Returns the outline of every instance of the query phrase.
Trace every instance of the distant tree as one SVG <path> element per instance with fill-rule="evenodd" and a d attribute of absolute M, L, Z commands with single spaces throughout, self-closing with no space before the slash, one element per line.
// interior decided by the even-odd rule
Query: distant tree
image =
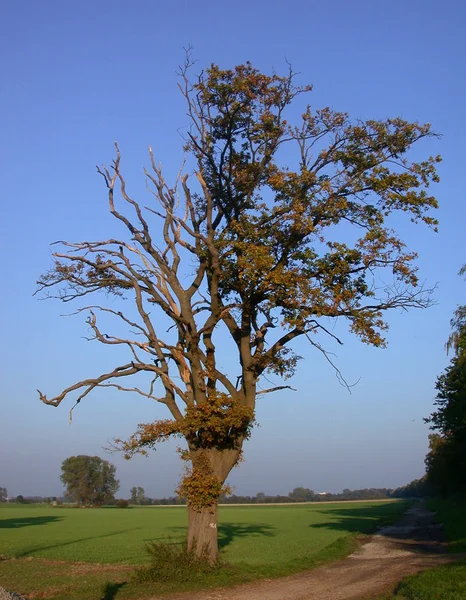
<path fill-rule="evenodd" d="M 119 481 L 115 478 L 116 468 L 110 463 L 96 456 L 79 455 L 70 457 L 63 461 L 61 479 L 66 488 L 66 496 L 71 499 L 79 505 L 85 505 L 100 506 L 114 499 L 114 495 L 119 488 Z"/>
<path fill-rule="evenodd" d="M 128 508 L 129 506 L 129 502 L 125 499 L 119 499 L 115 501 L 115 506 L 118 508 Z"/>
<path fill-rule="evenodd" d="M 140 487 L 132 487 L 130 493 L 131 491 L 131 503 L 133 504 L 137 504 L 142 505 L 146 503 L 145 491 L 144 488 Z"/>
<path fill-rule="evenodd" d="M 295 502 L 306 502 L 311 501 L 315 499 L 315 493 L 311 489 L 302 487 L 298 487 L 293 489 L 293 491 L 289 493 L 289 497 Z"/>
<path fill-rule="evenodd" d="M 102 295 L 116 300 L 110 304 L 93 301 L 77 310 L 86 312 L 93 339 L 104 345 L 128 350 L 129 356 L 113 368 L 69 386 L 52 399 L 39 392 L 42 402 L 56 407 L 70 394 L 77 392 L 76 405 L 94 389 L 105 387 L 138 394 L 165 405 L 172 417 L 141 425 L 129 440 L 116 442 L 128 458 L 172 436 L 184 438 L 187 446 L 182 455 L 189 466 L 178 490 L 188 501 L 188 547 L 215 560 L 218 552 L 217 505 L 228 475 L 241 458 L 243 443 L 251 433 L 257 396 L 286 388 L 286 384 L 262 388 L 259 382 L 270 373 L 286 378 L 292 375 L 300 358 L 289 347 L 300 337 L 331 361 L 324 342 L 339 342 L 331 325 L 338 319 L 346 321 L 350 331 L 368 345 L 385 346 L 386 312 L 430 305 L 430 292 L 419 286 L 414 257 L 394 228 L 401 216 L 435 227 L 436 221 L 429 212 L 438 204 L 427 188 L 438 179 L 435 168 L 440 157 L 429 157 L 414 163 L 409 151 L 420 140 L 434 136 L 430 126 L 397 118 L 360 120 L 330 108 L 299 107 L 299 98 L 311 92 L 311 86 L 297 87 L 294 73 L 265 75 L 248 63 L 226 71 L 213 64 L 194 79 L 189 76 L 192 63 L 189 56 L 180 73 L 180 89 L 186 101 L 189 121 L 184 145 L 190 164 L 173 184 L 168 184 L 150 149 L 150 168 L 144 172 L 155 201 L 146 208 L 146 201 L 132 198 L 123 173 L 119 147 L 111 168 L 98 168 L 108 189 L 109 212 L 125 229 L 126 235 L 76 243 L 63 242 L 51 269 L 39 279 L 39 289 L 49 293 L 58 285 L 56 296 L 64 302 Z M 220 365 L 229 342 L 238 357 L 227 373 Z M 297 100 L 299 118 L 292 123 L 285 114 Z M 117 321 L 116 329 L 105 330 L 99 315 Z M 118 302 L 121 295 L 133 299 L 131 308 Z"/>
<path fill-rule="evenodd" d="M 0 502 L 6 502 L 8 495 L 7 489 L 3 487 L 0 487 Z"/>
<path fill-rule="evenodd" d="M 16 503 L 21 504 L 25 503 L 25 499 L 24 499 L 23 495 L 18 495 L 16 498 Z"/>

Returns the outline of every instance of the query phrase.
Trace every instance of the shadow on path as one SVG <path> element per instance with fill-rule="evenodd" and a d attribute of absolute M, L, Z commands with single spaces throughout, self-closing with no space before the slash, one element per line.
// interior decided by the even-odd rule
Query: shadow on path
<path fill-rule="evenodd" d="M 388 521 L 393 514 L 380 515 L 380 512 L 376 512 L 372 515 L 367 511 L 358 508 L 339 511 L 317 511 L 326 514 L 332 515 L 339 514 L 338 518 L 327 522 L 308 525 L 312 528 L 319 528 L 365 534 L 375 532 L 378 537 L 390 539 L 393 548 L 400 548 L 408 546 L 410 551 L 439 553 L 447 550 L 441 524 L 436 523 L 431 512 L 425 509 L 421 503 L 417 502 L 411 507 L 393 523 L 388 525 L 383 523 L 385 516 Z"/>
<path fill-rule="evenodd" d="M 324 529 L 341 531 L 351 533 L 357 533 L 366 534 L 373 533 L 379 528 L 400 518 L 401 514 L 394 512 L 394 504 L 389 504 L 385 506 L 369 507 L 343 507 L 336 510 L 333 508 L 313 510 L 313 514 L 328 515 L 329 520 L 319 523 L 312 523 L 308 526 L 314 529 Z"/>

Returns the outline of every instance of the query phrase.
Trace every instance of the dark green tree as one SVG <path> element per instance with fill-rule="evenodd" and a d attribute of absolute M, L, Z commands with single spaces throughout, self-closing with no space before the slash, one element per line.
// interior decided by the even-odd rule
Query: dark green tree
<path fill-rule="evenodd" d="M 430 294 L 418 284 L 414 254 L 393 228 L 393 213 L 435 228 L 436 222 L 429 212 L 438 206 L 427 187 L 437 180 L 435 156 L 416 162 L 410 158 L 411 146 L 434 135 L 430 126 L 397 118 L 360 120 L 327 107 L 318 110 L 305 105 L 294 123 L 288 122 L 287 110 L 312 90 L 311 86 L 297 87 L 294 73 L 265 75 L 248 63 L 227 71 L 213 65 L 191 81 L 189 57 L 180 74 L 180 89 L 186 100 L 189 122 L 185 143 L 189 166 L 173 184 L 167 182 L 150 149 L 150 168 L 144 171 L 155 202 L 149 205 L 132 197 L 123 174 L 119 147 L 112 168 L 98 168 L 108 190 L 109 211 L 127 233 L 116 238 L 63 244 L 51 269 L 39 279 L 39 288 L 67 302 L 103 292 L 104 305 L 92 301 L 82 308 L 96 342 L 128 350 L 129 356 L 112 369 L 75 383 L 51 399 L 39 392 L 42 402 L 56 407 L 70 394 L 77 392 L 76 405 L 96 388 L 106 387 L 139 394 L 166 406 L 172 418 L 141 425 L 129 441 L 116 441 L 127 457 L 149 450 L 170 436 L 185 438 L 186 448 L 182 455 L 189 465 L 178 491 L 188 502 L 188 546 L 201 553 L 207 548 L 211 561 L 217 558 L 217 504 L 231 470 L 241 458 L 243 443 L 251 433 L 257 396 L 283 389 L 286 385 L 261 386 L 264 376 L 271 373 L 286 378 L 293 374 L 299 359 L 290 346 L 300 337 L 308 340 L 312 349 L 325 353 L 324 342 L 339 342 L 331 328 L 336 319 L 347 321 L 350 332 L 369 345 L 383 347 L 387 311 L 430 305 Z M 226 373 L 222 354 L 230 343 L 237 356 L 236 363 Z M 99 315 L 117 320 L 117 329 L 108 331 Z M 132 299 L 133 306 L 117 302 L 120 296 Z"/>
<path fill-rule="evenodd" d="M 8 497 L 8 493 L 6 488 L 2 487 L 0 487 L 0 502 L 6 502 L 6 500 Z"/>
<path fill-rule="evenodd" d="M 466 305 L 459 305 L 455 311 L 454 315 L 450 322 L 452 331 L 446 345 L 447 352 L 453 350 L 456 357 L 466 354 Z M 466 275 L 466 264 L 462 266 L 459 272 L 460 277 Z"/>
<path fill-rule="evenodd" d="M 433 490 L 445 495 L 457 492 L 466 492 L 466 305 L 459 305 L 451 321 L 452 331 L 446 346 L 448 351 L 453 350 L 454 355 L 449 365 L 438 378 L 436 384 L 437 393 L 435 403 L 436 409 L 426 420 L 436 433 L 430 436 L 430 449 L 426 458 L 427 478 Z M 460 275 L 464 275 L 466 271 L 466 264 L 460 271 Z"/>
<path fill-rule="evenodd" d="M 116 492 L 119 488 L 119 481 L 115 478 L 116 468 L 110 463 L 96 456 L 79 455 L 67 458 L 62 463 L 60 479 L 66 488 L 66 496 L 81 506 L 100 506 L 113 500 Z"/>

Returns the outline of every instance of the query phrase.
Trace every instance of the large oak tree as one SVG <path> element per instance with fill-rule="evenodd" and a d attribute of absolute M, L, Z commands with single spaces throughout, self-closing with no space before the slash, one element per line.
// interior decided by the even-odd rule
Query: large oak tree
<path fill-rule="evenodd" d="M 186 100 L 190 127 L 184 143 L 188 161 L 175 182 L 167 182 L 150 149 L 150 167 L 145 172 L 152 203 L 132 197 L 125 182 L 119 146 L 111 168 L 98 168 L 108 189 L 109 212 L 124 226 L 127 235 L 101 240 L 62 244 L 52 268 L 39 279 L 39 289 L 68 302 L 92 296 L 124 296 L 133 300 L 135 310 L 121 309 L 113 303 L 94 303 L 78 308 L 87 313 L 94 339 L 106 346 L 120 345 L 128 350 L 128 360 L 108 371 L 75 383 L 51 399 L 40 393 L 44 403 L 56 406 L 76 391 L 78 403 L 96 388 L 109 387 L 140 394 L 167 406 L 171 418 L 141 425 L 129 440 L 117 442 L 127 456 L 146 451 L 170 436 L 181 436 L 187 444 L 181 455 L 189 464 L 179 490 L 187 499 L 189 516 L 188 545 L 200 552 L 207 547 L 211 560 L 217 556 L 217 503 L 228 475 L 240 458 L 244 440 L 250 435 L 257 396 L 286 386 L 258 389 L 260 379 L 267 371 L 285 378 L 293 373 L 299 358 L 291 350 L 292 341 L 305 336 L 316 350 L 325 352 L 324 339 L 335 341 L 331 323 L 337 319 L 347 320 L 350 331 L 369 345 L 384 346 L 385 312 L 429 305 L 429 293 L 418 285 L 414 252 L 408 250 L 393 227 L 392 213 L 404 214 L 413 221 L 437 226 L 429 211 L 438 205 L 426 189 L 436 179 L 437 156 L 413 163 L 408 152 L 417 141 L 433 136 L 430 126 L 397 118 L 382 120 L 353 120 L 345 113 L 308 106 L 294 124 L 286 120 L 287 110 L 311 91 L 311 86 L 297 87 L 291 70 L 286 76 L 262 74 L 248 63 L 227 71 L 213 65 L 191 81 L 189 58 L 180 73 L 180 89 Z M 220 367 L 227 337 L 236 349 L 237 366 L 227 372 Z M 113 332 L 104 330 L 98 315 L 112 316 L 120 324 Z"/>

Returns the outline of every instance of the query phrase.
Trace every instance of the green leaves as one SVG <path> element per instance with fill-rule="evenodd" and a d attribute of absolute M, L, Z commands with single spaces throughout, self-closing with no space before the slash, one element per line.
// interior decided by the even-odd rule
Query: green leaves
<path fill-rule="evenodd" d="M 79 505 L 94 505 L 99 506 L 111 500 L 116 492 L 119 488 L 119 482 L 115 477 L 116 469 L 112 464 L 95 456 L 80 455 L 70 457 L 64 460 L 61 467 L 62 471 L 60 478 L 66 489 L 66 495 Z"/>

